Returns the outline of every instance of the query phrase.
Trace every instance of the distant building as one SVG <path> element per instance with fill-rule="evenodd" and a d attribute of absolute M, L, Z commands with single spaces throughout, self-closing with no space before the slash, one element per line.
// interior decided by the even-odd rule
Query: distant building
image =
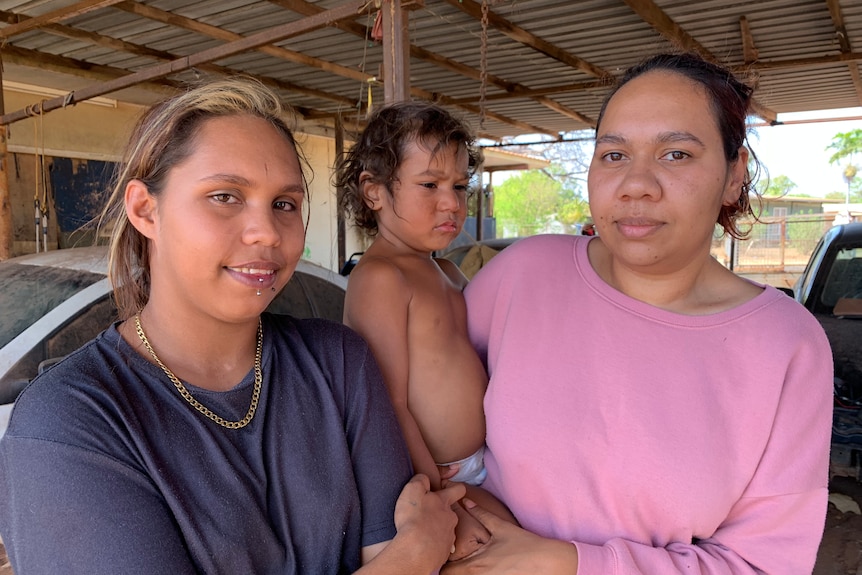
<path fill-rule="evenodd" d="M 834 199 L 807 197 L 798 197 L 787 195 L 786 196 L 776 197 L 767 196 L 761 198 L 761 207 L 759 212 L 755 204 L 755 213 L 762 217 L 774 217 L 779 218 L 797 215 L 818 214 L 823 214 L 829 212 L 835 213 L 834 205 L 844 205 L 840 199 Z"/>

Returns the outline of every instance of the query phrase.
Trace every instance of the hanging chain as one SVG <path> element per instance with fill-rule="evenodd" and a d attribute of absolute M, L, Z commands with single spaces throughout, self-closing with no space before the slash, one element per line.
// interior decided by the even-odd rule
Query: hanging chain
<path fill-rule="evenodd" d="M 480 58 L 480 91 L 479 95 L 480 119 L 479 123 L 480 129 L 484 129 L 484 125 L 486 117 L 486 106 L 487 68 L 488 20 L 489 9 L 488 0 L 482 0 L 481 10 L 482 14 L 481 19 L 481 35 Z"/>

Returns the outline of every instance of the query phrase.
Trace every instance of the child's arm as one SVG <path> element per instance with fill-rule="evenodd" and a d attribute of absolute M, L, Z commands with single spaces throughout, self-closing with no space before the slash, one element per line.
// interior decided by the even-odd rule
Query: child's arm
<path fill-rule="evenodd" d="M 432 491 L 441 489 L 439 472 L 416 422 L 408 407 L 408 390 L 409 362 L 407 334 L 408 311 L 412 293 L 411 287 L 402 273 L 396 266 L 381 258 L 366 258 L 351 274 L 345 301 L 344 323 L 356 331 L 367 341 L 380 368 L 409 450 L 415 473 L 423 473 L 430 478 Z"/>

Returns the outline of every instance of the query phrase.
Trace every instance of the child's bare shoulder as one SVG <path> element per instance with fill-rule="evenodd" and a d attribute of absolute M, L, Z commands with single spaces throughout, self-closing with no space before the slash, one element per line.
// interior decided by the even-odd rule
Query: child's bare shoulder
<path fill-rule="evenodd" d="M 388 257 L 365 254 L 351 272 L 349 280 L 349 286 L 364 285 L 377 288 L 390 285 L 396 288 L 402 288 L 409 283 L 402 267 Z"/>

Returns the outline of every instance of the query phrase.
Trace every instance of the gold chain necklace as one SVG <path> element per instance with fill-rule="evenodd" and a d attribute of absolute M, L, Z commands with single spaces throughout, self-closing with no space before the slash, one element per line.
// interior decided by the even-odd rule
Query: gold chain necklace
<path fill-rule="evenodd" d="M 253 419 L 257 408 L 262 387 L 262 370 L 261 366 L 263 331 L 260 317 L 257 334 L 257 343 L 254 367 L 254 386 L 251 403 L 248 411 L 244 418 L 238 421 L 229 421 L 219 416 L 195 399 L 189 392 L 180 379 L 176 377 L 170 369 L 159 359 L 145 334 L 140 321 L 140 314 L 136 314 L 135 319 L 136 331 L 140 339 L 156 363 L 162 369 L 184 399 L 198 411 L 216 423 L 226 428 L 237 429 L 244 427 Z"/>

